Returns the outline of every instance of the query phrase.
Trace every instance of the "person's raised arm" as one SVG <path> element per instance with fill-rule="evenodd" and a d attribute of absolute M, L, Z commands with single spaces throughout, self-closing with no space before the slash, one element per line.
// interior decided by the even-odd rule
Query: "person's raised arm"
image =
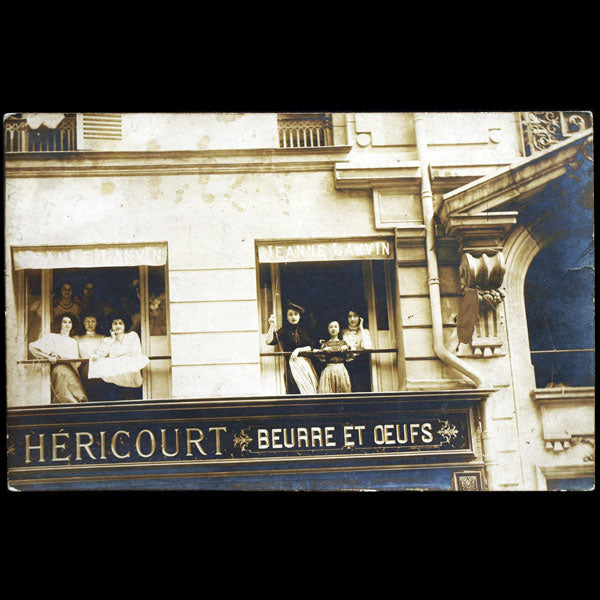
<path fill-rule="evenodd" d="M 273 343 L 274 334 L 275 320 L 275 315 L 273 314 L 272 313 L 268 320 L 269 324 L 269 328 L 266 335 L 265 339 L 265 343 L 268 345 L 272 345 Z"/>

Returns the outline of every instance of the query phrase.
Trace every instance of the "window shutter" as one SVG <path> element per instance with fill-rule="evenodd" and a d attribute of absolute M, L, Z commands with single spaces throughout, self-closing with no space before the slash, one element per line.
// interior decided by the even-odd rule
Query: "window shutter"
<path fill-rule="evenodd" d="M 83 113 L 83 140 L 115 140 L 120 141 L 122 138 L 122 128 L 121 115 L 112 113 Z"/>

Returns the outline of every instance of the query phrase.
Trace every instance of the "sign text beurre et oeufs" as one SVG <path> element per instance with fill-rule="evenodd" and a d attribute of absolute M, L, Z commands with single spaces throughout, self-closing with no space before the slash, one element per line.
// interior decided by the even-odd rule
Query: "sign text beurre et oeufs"
<path fill-rule="evenodd" d="M 252 455 L 260 457 L 263 452 L 271 456 L 276 452 L 323 449 L 337 449 L 341 452 L 361 448 L 366 450 L 388 446 L 425 449 L 436 446 L 435 426 L 432 422 L 396 423 L 368 425 L 352 425 L 262 428 L 241 430 L 236 433 L 233 426 L 166 428 L 154 431 L 148 428 L 136 432 L 120 429 L 114 432 L 65 431 L 27 434 L 24 441 L 24 465 L 43 463 L 86 463 L 109 460 L 129 461 L 141 458 L 159 461 L 172 458 L 186 459 L 211 458 L 228 458 L 234 456 L 233 451 L 242 456 Z"/>

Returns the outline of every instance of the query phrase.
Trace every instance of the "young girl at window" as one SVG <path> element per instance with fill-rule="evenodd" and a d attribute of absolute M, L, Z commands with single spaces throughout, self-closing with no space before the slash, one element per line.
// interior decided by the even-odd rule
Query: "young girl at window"
<path fill-rule="evenodd" d="M 140 371 L 150 362 L 147 356 L 143 355 L 139 335 L 134 331 L 125 332 L 131 322 L 126 314 L 114 314 L 110 320 L 111 324 L 110 337 L 106 337 L 99 348 L 91 357 L 89 372 L 89 378 L 100 378 L 111 385 L 107 395 L 107 399 L 121 400 L 142 398 L 141 389 L 143 381 Z"/>
<path fill-rule="evenodd" d="M 343 329 L 342 334 L 342 339 L 347 342 L 351 350 L 361 350 L 372 349 L 372 341 L 370 333 L 368 329 L 364 328 L 364 320 L 355 309 L 351 309 L 347 312 L 348 326 Z M 347 365 L 354 392 L 358 392 L 371 391 L 370 360 L 369 354 L 361 353 L 354 353 L 349 355 L 349 360 Z"/>
<path fill-rule="evenodd" d="M 77 325 L 77 317 L 71 313 L 64 313 L 54 319 L 54 329 L 60 333 L 50 333 L 29 344 L 29 348 L 32 354 L 38 358 L 47 359 L 53 364 L 50 377 L 52 394 L 51 403 L 79 403 L 88 401 L 77 370 L 78 362 L 62 364 L 56 364 L 58 359 L 80 358 L 77 342 L 72 336 Z"/>
<path fill-rule="evenodd" d="M 327 363 L 321 374 L 318 387 L 318 393 L 347 393 L 351 392 L 351 383 L 349 375 L 344 363 L 346 359 L 346 353 L 350 348 L 349 344 L 343 340 L 339 340 L 340 327 L 338 321 L 333 321 L 328 324 L 328 329 L 330 336 L 329 340 L 323 342 L 320 349 L 324 354 L 318 353 L 319 359 Z"/>
<path fill-rule="evenodd" d="M 84 312 L 82 316 L 83 325 L 85 330 L 85 334 L 74 336 L 78 344 L 80 357 L 90 359 L 100 348 L 105 338 L 106 337 L 96 332 L 98 322 L 96 313 L 88 311 Z M 82 364 L 79 370 L 82 383 L 85 389 L 89 401 L 98 401 L 103 399 L 103 381 L 97 378 L 89 380 L 89 361 Z"/>
<path fill-rule="evenodd" d="M 287 394 L 317 394 L 318 379 L 312 362 L 307 358 L 298 356 L 299 352 L 312 351 L 314 344 L 314 337 L 311 331 L 300 324 L 301 318 L 305 311 L 304 307 L 291 302 L 286 305 L 286 323 L 275 332 L 275 316 L 271 315 L 269 319 L 269 328 L 264 342 L 269 345 L 275 345 L 279 344 L 284 352 L 293 352 L 287 362 L 285 375 Z"/>

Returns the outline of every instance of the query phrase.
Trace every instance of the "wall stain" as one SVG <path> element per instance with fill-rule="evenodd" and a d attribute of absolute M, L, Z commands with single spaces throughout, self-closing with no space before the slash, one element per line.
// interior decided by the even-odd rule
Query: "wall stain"
<path fill-rule="evenodd" d="M 239 175 L 236 179 L 232 185 L 232 189 L 234 189 L 240 186 L 244 180 L 245 179 L 245 175 Z"/>
<path fill-rule="evenodd" d="M 216 120 L 222 122 L 231 122 L 242 117 L 243 113 L 223 113 L 225 114 L 220 114 L 216 115 Z"/>
<path fill-rule="evenodd" d="M 202 138 L 197 144 L 197 149 L 200 150 L 204 149 L 209 145 L 210 141 L 210 136 L 206 135 L 202 137 Z"/>
<path fill-rule="evenodd" d="M 160 178 L 157 176 L 151 176 L 149 179 L 149 188 L 151 197 L 156 200 L 159 196 L 160 192 Z"/>
<path fill-rule="evenodd" d="M 202 197 L 203 201 L 208 204 L 210 204 L 214 203 L 215 199 L 213 194 L 203 194 Z"/>
<path fill-rule="evenodd" d="M 154 139 L 148 142 L 146 148 L 149 151 L 157 151 L 161 149 L 161 145 Z"/>
<path fill-rule="evenodd" d="M 209 179 L 209 175 L 199 175 L 198 178 L 198 183 L 201 185 L 205 185 L 208 183 Z"/>
<path fill-rule="evenodd" d="M 243 212 L 244 209 L 235 202 L 232 202 L 233 207 L 239 212 Z"/>
<path fill-rule="evenodd" d="M 103 195 L 107 195 L 111 194 L 114 190 L 116 185 L 112 182 L 104 182 L 101 187 L 101 194 Z"/>

